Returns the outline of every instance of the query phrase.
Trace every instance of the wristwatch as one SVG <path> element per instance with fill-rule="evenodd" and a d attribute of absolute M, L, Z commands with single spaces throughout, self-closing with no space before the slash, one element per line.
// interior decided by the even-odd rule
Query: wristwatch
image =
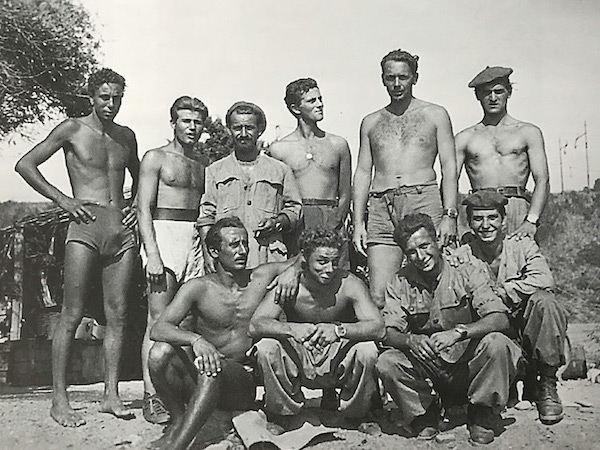
<path fill-rule="evenodd" d="M 344 325 L 342 324 L 336 324 L 334 330 L 335 333 L 338 338 L 339 339 L 340 339 L 346 336 L 347 332 L 347 331 Z"/>
<path fill-rule="evenodd" d="M 532 224 L 536 226 L 538 226 L 540 225 L 539 218 L 533 214 L 529 214 L 525 217 L 525 221 Z"/>
<path fill-rule="evenodd" d="M 459 333 L 461 341 L 462 340 L 468 338 L 468 331 L 465 325 L 463 324 L 459 324 L 455 326 L 453 330 Z"/>
<path fill-rule="evenodd" d="M 455 208 L 447 208 L 443 210 L 443 215 L 446 216 L 447 216 L 452 219 L 456 219 L 458 216 L 458 210 Z"/>

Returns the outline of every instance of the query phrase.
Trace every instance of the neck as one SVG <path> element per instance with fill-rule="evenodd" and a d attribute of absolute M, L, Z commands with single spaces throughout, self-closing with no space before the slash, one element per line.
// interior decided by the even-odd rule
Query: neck
<path fill-rule="evenodd" d="M 90 115 L 91 122 L 90 125 L 100 132 L 103 133 L 108 132 L 114 122 L 110 121 L 104 121 L 99 118 L 96 114 L 94 110 Z"/>
<path fill-rule="evenodd" d="M 444 263 L 442 259 L 440 259 L 439 264 L 432 270 L 428 272 L 421 272 L 423 278 L 426 283 L 429 287 L 430 291 L 433 292 L 437 286 L 437 285 L 442 269 Z"/>
<path fill-rule="evenodd" d="M 235 156 L 239 161 L 250 162 L 256 160 L 259 154 L 259 149 L 255 147 L 255 148 L 251 150 L 245 149 L 237 149 L 237 148 L 234 150 Z"/>
<path fill-rule="evenodd" d="M 403 114 L 409 107 L 411 103 L 414 98 L 412 94 L 401 100 L 391 100 L 390 104 L 385 108 L 390 112 L 394 114 L 399 115 Z"/>
<path fill-rule="evenodd" d="M 177 140 L 177 138 L 174 138 L 172 147 L 174 152 L 183 154 L 184 155 L 189 158 L 194 159 L 195 155 L 194 146 L 195 148 L 195 143 L 193 144 L 184 144 Z"/>
<path fill-rule="evenodd" d="M 498 113 L 484 113 L 484 116 L 481 123 L 485 125 L 494 126 L 496 126 L 501 123 L 505 121 L 505 119 L 508 115 L 506 110 L 503 111 Z"/>
<path fill-rule="evenodd" d="M 317 292 L 321 294 L 327 294 L 335 284 L 334 282 L 336 277 L 330 280 L 332 281 L 326 284 L 322 284 L 317 281 L 311 276 L 304 271 L 301 276 L 300 281 L 311 293 Z M 317 300 L 324 295 L 318 295 L 314 298 Z"/>
<path fill-rule="evenodd" d="M 236 287 L 245 286 L 247 283 L 249 271 L 245 269 L 235 270 L 231 270 L 224 268 L 221 264 L 217 263 L 216 269 L 216 273 L 222 285 L 228 288 L 232 288 Z"/>
<path fill-rule="evenodd" d="M 301 118 L 298 118 L 298 126 L 297 128 L 298 132 L 302 138 L 307 139 L 314 137 L 323 137 L 325 133 L 318 127 L 317 122 L 308 122 Z"/>
<path fill-rule="evenodd" d="M 497 238 L 493 241 L 488 243 L 479 240 L 478 242 L 481 253 L 486 262 L 491 262 L 495 259 L 501 254 L 503 247 L 503 240 L 504 236 L 500 233 L 499 233 Z"/>

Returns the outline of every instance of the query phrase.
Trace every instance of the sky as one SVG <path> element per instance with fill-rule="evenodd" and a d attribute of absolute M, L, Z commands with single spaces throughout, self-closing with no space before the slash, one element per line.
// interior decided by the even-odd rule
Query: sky
<path fill-rule="evenodd" d="M 175 99 L 183 94 L 202 98 L 212 116 L 223 118 L 229 106 L 240 99 L 255 102 L 265 110 L 268 124 L 263 138 L 268 142 L 292 132 L 296 123 L 282 102 L 286 85 L 295 78 L 312 77 L 317 80 L 326 105 L 322 129 L 347 138 L 356 164 L 359 125 L 364 116 L 386 105 L 389 100 L 380 78 L 380 59 L 392 49 L 401 48 L 419 56 L 419 79 L 413 93 L 419 98 L 444 106 L 450 115 L 455 133 L 479 121 L 483 113 L 467 83 L 488 64 L 512 67 L 514 88 L 508 111 L 515 118 L 538 125 L 545 136 L 552 192 L 561 192 L 558 140 L 568 143 L 563 155 L 564 190 L 581 190 L 586 184 L 585 136 L 574 142 L 587 125 L 590 181 L 600 178 L 600 90 L 594 85 L 600 69 L 600 2 L 593 0 L 452 0 L 370 0 L 252 0 L 144 0 L 80 0 L 90 13 L 101 44 L 100 62 L 125 76 L 128 85 L 117 123 L 129 125 L 136 133 L 140 158 L 149 149 L 165 144 L 172 136 L 168 110 Z M 31 140 L 17 138 L 0 143 L 0 200 L 38 201 L 43 199 L 24 183 L 13 170 L 15 161 L 48 133 L 55 123 L 28 128 Z M 71 194 L 61 151 L 40 167 L 43 174 L 67 194 Z M 463 173 L 459 190 L 466 192 L 470 185 Z"/>

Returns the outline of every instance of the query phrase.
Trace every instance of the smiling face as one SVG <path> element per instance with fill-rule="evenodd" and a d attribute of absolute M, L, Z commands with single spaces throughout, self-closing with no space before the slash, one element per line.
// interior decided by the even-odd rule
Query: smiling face
<path fill-rule="evenodd" d="M 123 86 L 116 83 L 104 83 L 97 88 L 92 98 L 92 105 L 94 113 L 102 122 L 112 122 L 120 109 L 123 95 Z"/>
<path fill-rule="evenodd" d="M 292 106 L 294 112 L 304 119 L 310 122 L 317 122 L 323 120 L 324 115 L 323 112 L 323 100 L 319 88 L 314 87 L 304 93 L 299 103 Z"/>
<path fill-rule="evenodd" d="M 179 109 L 177 112 L 177 120 L 172 125 L 174 130 L 175 138 L 183 147 L 194 145 L 198 141 L 203 129 L 203 124 L 202 115 L 200 112 L 187 109 Z"/>
<path fill-rule="evenodd" d="M 386 62 L 383 68 L 382 79 L 384 86 L 385 86 L 392 101 L 401 101 L 406 99 L 412 97 L 412 88 L 417 80 L 417 75 L 414 75 L 410 67 L 406 62 L 400 61 L 395 61 L 391 60 Z"/>
<path fill-rule="evenodd" d="M 316 247 L 306 259 L 305 274 L 307 277 L 322 285 L 325 285 L 331 282 L 337 273 L 339 266 L 340 253 L 339 249 L 331 247 Z"/>
<path fill-rule="evenodd" d="M 479 240 L 485 243 L 493 243 L 504 238 L 503 228 L 504 222 L 504 218 L 496 208 L 490 208 L 488 209 L 474 209 L 471 213 L 469 221 L 470 226 Z"/>
<path fill-rule="evenodd" d="M 210 249 L 211 254 L 221 265 L 227 271 L 233 271 L 245 269 L 248 256 L 248 235 L 245 229 L 234 227 L 224 227 L 219 231 L 221 235 L 221 242 L 219 250 Z"/>
<path fill-rule="evenodd" d="M 510 91 L 504 84 L 497 81 L 493 81 L 478 87 L 476 91 L 476 95 L 481 104 L 485 114 L 497 114 L 506 112 L 507 106 L 507 101 L 510 96 Z"/>
<path fill-rule="evenodd" d="M 420 228 L 411 235 L 407 242 L 404 251 L 409 262 L 422 272 L 430 273 L 439 270 L 441 266 L 441 254 L 435 237 L 431 235 L 425 228 Z"/>

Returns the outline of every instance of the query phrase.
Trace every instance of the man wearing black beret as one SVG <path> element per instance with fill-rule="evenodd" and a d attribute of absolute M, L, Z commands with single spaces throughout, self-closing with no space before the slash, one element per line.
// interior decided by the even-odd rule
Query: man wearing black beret
<path fill-rule="evenodd" d="M 565 363 L 564 347 L 567 327 L 567 316 L 565 310 L 557 301 L 553 292 L 554 281 L 547 263 L 534 240 L 530 236 L 519 240 L 505 237 L 506 208 L 509 204 L 507 198 L 496 192 L 482 190 L 472 194 L 462 202 L 466 205 L 468 221 L 475 237 L 456 250 L 451 261 L 473 264 L 485 270 L 493 282 L 494 288 L 510 311 L 512 333 L 522 346 L 528 363 L 523 397 L 536 403 L 540 420 L 543 424 L 551 425 L 560 421 L 563 416 L 562 405 L 556 389 L 556 373 L 558 368 Z"/>
<path fill-rule="evenodd" d="M 510 67 L 488 67 L 475 76 L 468 86 L 475 89 L 475 94 L 483 109 L 484 118 L 479 122 L 456 135 L 457 165 L 459 175 L 464 163 L 473 191 L 488 190 L 500 192 L 508 198 L 506 209 L 506 219 L 508 233 L 520 239 L 527 235 L 534 236 L 549 193 L 549 179 L 547 161 L 542 132 L 535 125 L 515 119 L 507 113 L 507 102 L 513 90 L 509 78 L 513 71 Z M 536 185 L 532 193 L 525 190 L 531 172 Z"/>

